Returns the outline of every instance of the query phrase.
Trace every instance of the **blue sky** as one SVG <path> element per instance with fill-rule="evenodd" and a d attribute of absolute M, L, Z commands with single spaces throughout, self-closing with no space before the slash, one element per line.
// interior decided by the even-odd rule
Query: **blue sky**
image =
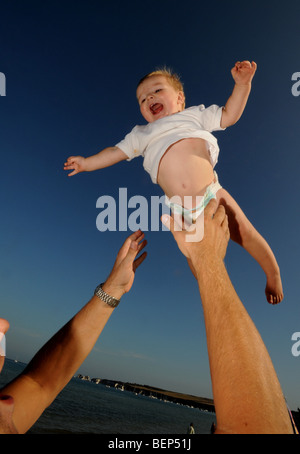
<path fill-rule="evenodd" d="M 248 254 L 237 245 L 229 243 L 226 265 L 234 285 L 267 346 L 289 404 L 295 410 L 300 404 L 300 358 L 291 354 L 293 332 L 300 332 L 299 277 L 299 180 L 298 176 L 300 133 L 299 126 L 300 98 L 292 95 L 292 74 L 299 71 L 299 22 L 300 6 L 298 1 L 278 2 L 199 2 L 188 0 L 181 3 L 164 0 L 149 3 L 116 1 L 26 1 L 2 2 L 0 9 L 0 71 L 6 75 L 6 96 L 0 98 L 1 210 L 0 261 L 1 317 L 10 320 L 11 328 L 7 336 L 7 356 L 27 362 L 44 343 L 88 301 L 95 287 L 107 277 L 119 248 L 129 232 L 98 232 L 96 200 L 104 194 L 118 198 L 119 188 L 127 188 L 128 196 L 140 195 L 148 199 L 163 193 L 143 170 L 141 158 L 99 171 L 68 178 L 63 169 L 64 160 L 71 155 L 88 156 L 118 142 L 137 124 L 144 124 L 135 97 L 136 83 L 144 74 L 161 65 L 169 66 L 181 75 L 185 87 L 187 107 L 198 104 L 224 104 L 234 87 L 230 71 L 236 60 L 255 60 L 258 65 L 250 98 L 243 116 L 236 125 L 216 134 L 221 151 L 216 169 L 221 183 L 237 201 L 255 226 L 271 245 L 281 268 L 286 300 L 277 307 L 269 306 L 264 297 L 265 277 L 260 268 Z M 80 372 L 94 376 L 146 384 L 212 398 L 202 307 L 196 283 L 170 232 L 146 232 L 148 257 L 139 270 L 131 293 L 125 296 Z"/>

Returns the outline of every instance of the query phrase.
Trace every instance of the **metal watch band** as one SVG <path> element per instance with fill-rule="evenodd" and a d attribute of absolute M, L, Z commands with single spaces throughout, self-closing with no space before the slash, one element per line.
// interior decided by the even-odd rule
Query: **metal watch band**
<path fill-rule="evenodd" d="M 114 308 L 117 307 L 120 302 L 120 300 L 113 297 L 107 294 L 102 288 L 102 285 L 105 283 L 101 283 L 95 290 L 94 295 L 101 299 L 103 301 L 110 306 Z"/>

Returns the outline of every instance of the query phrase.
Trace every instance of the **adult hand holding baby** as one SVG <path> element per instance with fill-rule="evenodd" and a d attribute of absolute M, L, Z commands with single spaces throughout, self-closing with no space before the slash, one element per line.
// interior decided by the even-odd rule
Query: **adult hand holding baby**
<path fill-rule="evenodd" d="M 204 230 L 204 238 L 200 241 L 191 241 L 191 235 L 194 235 L 195 228 L 197 231 L 197 223 L 203 222 L 200 217 L 198 218 L 194 229 L 190 231 L 179 229 L 172 217 L 164 214 L 161 219 L 162 223 L 171 231 L 181 252 L 191 261 L 194 266 L 205 258 L 213 257 L 217 257 L 223 260 L 225 256 L 230 235 L 228 224 L 228 220 L 225 209 L 222 205 L 217 206 L 217 201 L 213 198 L 206 207 L 204 211 Z"/>
<path fill-rule="evenodd" d="M 139 257 L 138 255 L 144 248 L 147 244 L 147 242 L 144 238 L 144 233 L 139 230 L 129 236 L 125 241 L 118 253 L 112 270 L 109 276 L 103 285 L 103 289 L 108 293 L 119 299 L 120 298 L 131 289 L 134 279 L 136 270 L 148 255 L 144 251 Z"/>

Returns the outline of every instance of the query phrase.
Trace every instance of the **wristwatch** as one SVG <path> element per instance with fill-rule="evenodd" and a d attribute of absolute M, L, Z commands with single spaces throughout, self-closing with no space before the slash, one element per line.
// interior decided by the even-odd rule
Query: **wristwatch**
<path fill-rule="evenodd" d="M 96 287 L 94 294 L 96 296 L 110 306 L 114 308 L 117 307 L 120 302 L 120 300 L 109 295 L 102 289 L 102 287 L 104 284 L 105 283 L 101 283 L 100 285 Z"/>

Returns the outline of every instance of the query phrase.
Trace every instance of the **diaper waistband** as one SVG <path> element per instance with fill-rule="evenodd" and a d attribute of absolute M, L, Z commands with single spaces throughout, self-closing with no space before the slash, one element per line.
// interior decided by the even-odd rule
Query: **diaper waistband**
<path fill-rule="evenodd" d="M 170 207 L 172 211 L 176 211 L 178 213 L 191 213 L 195 211 L 203 206 L 205 207 L 207 204 L 211 199 L 211 198 L 215 198 L 215 196 L 218 190 L 222 188 L 222 187 L 219 182 L 218 176 L 216 171 L 214 171 L 214 181 L 208 186 L 207 187 L 204 195 L 202 196 L 203 198 L 200 204 L 196 207 L 192 209 L 187 209 L 178 204 L 173 202 L 165 195 L 165 204 L 169 207 Z"/>

